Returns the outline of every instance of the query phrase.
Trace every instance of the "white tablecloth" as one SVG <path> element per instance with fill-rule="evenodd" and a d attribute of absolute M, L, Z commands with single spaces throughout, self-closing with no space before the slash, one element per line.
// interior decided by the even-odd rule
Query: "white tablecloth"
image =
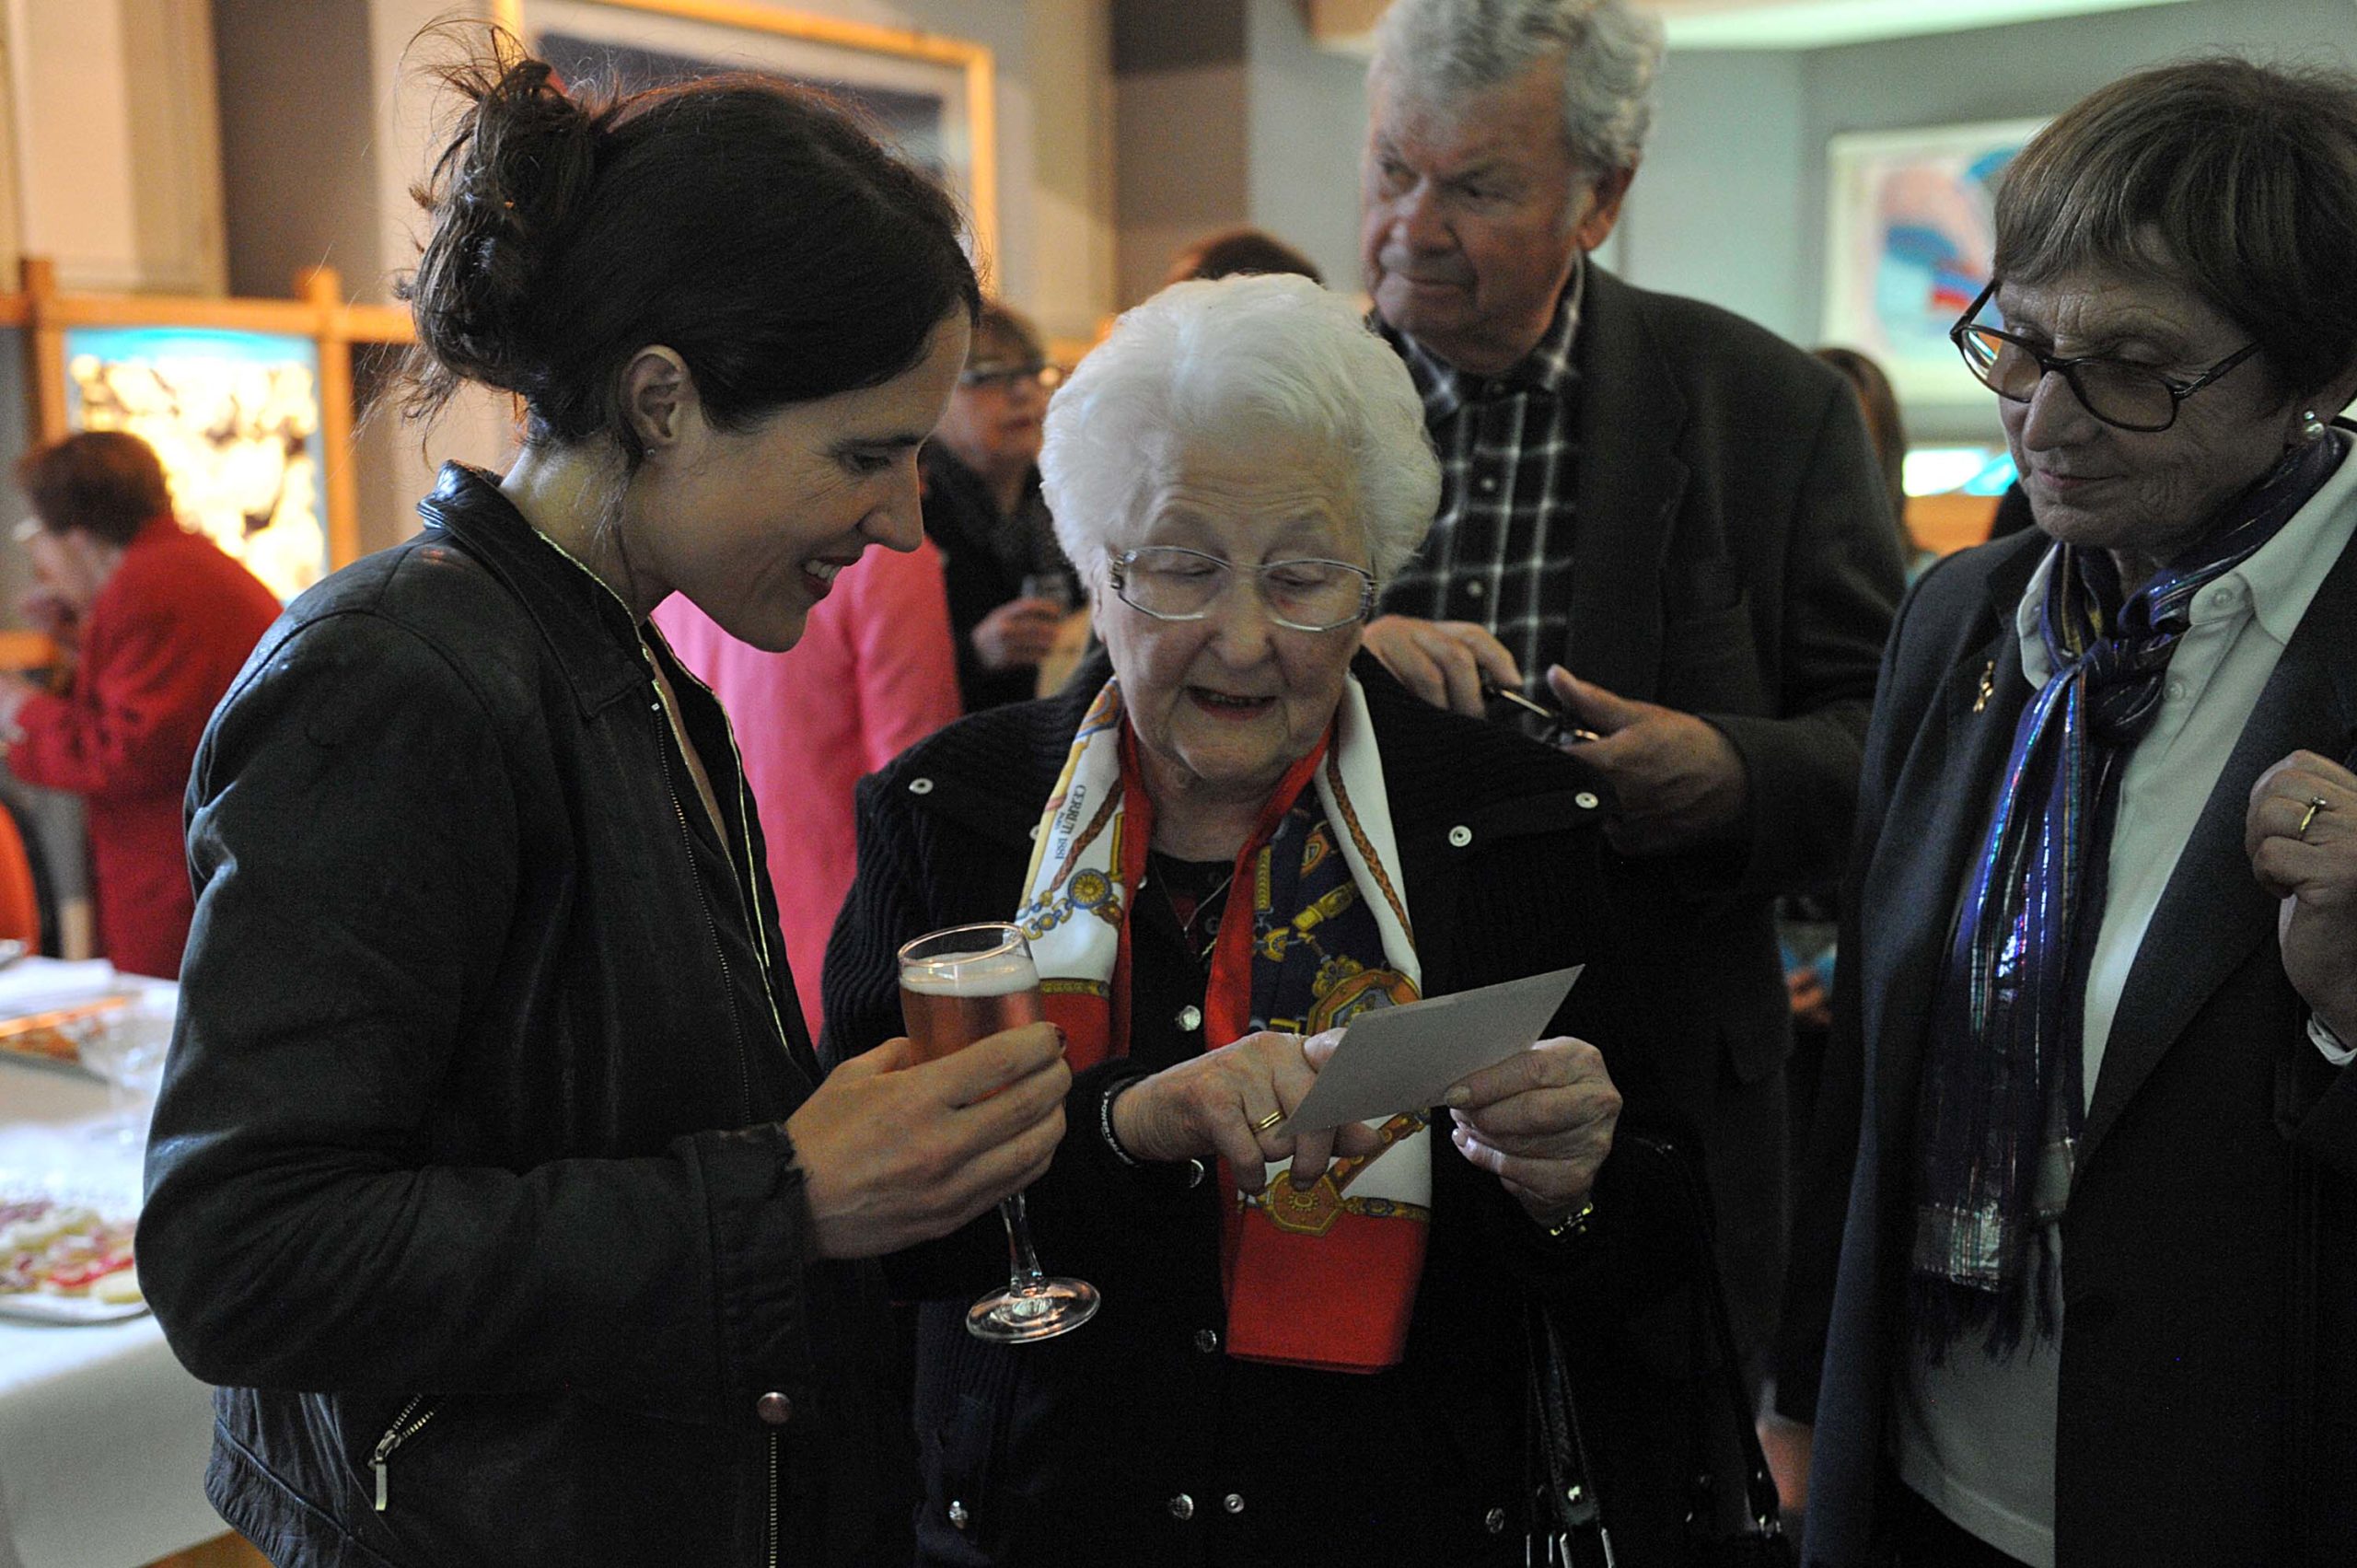
<path fill-rule="evenodd" d="M 226 1528 L 202 1495 L 201 1484 L 212 1430 L 210 1391 L 177 1365 L 152 1316 L 99 1326 L 40 1326 L 0 1319 L 0 1568 L 132 1568 L 220 1535 Z M 49 1186 L 136 1200 L 139 1151 L 94 1146 L 87 1130 L 108 1117 L 108 1091 L 97 1080 L 0 1059 L 0 1184 Z"/>

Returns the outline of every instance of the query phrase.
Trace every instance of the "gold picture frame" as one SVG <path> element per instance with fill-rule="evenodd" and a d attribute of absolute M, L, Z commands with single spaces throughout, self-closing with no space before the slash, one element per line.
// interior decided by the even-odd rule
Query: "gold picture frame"
<path fill-rule="evenodd" d="M 490 0 L 493 21 L 532 48 L 542 18 L 554 17 L 577 29 L 589 22 L 599 39 L 624 49 L 645 49 L 838 86 L 856 97 L 866 87 L 906 97 L 934 95 L 941 105 L 939 170 L 969 210 L 978 270 L 990 276 L 998 252 L 998 199 L 993 56 L 986 46 L 953 37 L 811 15 L 744 0 Z"/>

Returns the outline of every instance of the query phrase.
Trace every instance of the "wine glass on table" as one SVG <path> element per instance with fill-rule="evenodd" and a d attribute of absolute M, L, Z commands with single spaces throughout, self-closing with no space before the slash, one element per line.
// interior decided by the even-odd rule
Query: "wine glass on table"
<path fill-rule="evenodd" d="M 1039 1021 L 1043 1016 L 1037 970 L 1022 931 L 1008 924 L 984 923 L 951 928 L 917 938 L 899 949 L 903 1015 L 909 1037 L 920 1062 L 936 1061 L 992 1034 Z M 978 1299 L 967 1313 L 967 1327 L 976 1337 L 998 1342 L 1023 1342 L 1061 1335 L 1089 1320 L 1101 1304 L 1097 1291 L 1082 1280 L 1044 1275 L 1031 1238 L 1022 1193 L 1016 1192 L 998 1205 L 1010 1244 L 1010 1279 L 1006 1287 Z"/>
<path fill-rule="evenodd" d="M 147 1121 L 160 1083 L 172 1030 L 173 1009 L 170 1004 L 137 996 L 126 1004 L 77 1021 L 77 1054 L 83 1065 L 109 1085 L 110 1116 L 91 1130 L 92 1139 L 102 1145 L 136 1149 L 145 1144 Z"/>

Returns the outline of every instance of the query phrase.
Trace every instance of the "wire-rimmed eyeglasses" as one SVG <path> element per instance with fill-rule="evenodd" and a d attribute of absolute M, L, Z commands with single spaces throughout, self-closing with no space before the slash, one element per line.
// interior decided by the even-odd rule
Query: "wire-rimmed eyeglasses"
<path fill-rule="evenodd" d="M 2167 377 L 2155 369 L 2098 355 L 2070 357 L 2050 355 L 2018 335 L 1974 321 L 2000 286 L 1993 278 L 1950 330 L 1950 337 L 1975 377 L 2003 400 L 2026 404 L 2047 373 L 2060 373 L 2084 408 L 2099 422 L 2140 434 L 2166 431 L 2175 422 L 2180 403 L 2257 353 L 2260 345 L 2255 341 L 2217 362 L 2190 381 Z"/>
<path fill-rule="evenodd" d="M 1182 547 L 1147 547 L 1110 553 L 1109 585 L 1123 603 L 1155 619 L 1174 622 L 1204 620 L 1238 572 L 1251 576 L 1262 610 L 1271 622 L 1295 631 L 1324 633 L 1367 618 L 1375 604 L 1376 582 L 1370 570 L 1347 563 L 1316 558 L 1276 561 L 1244 569 L 1220 557 Z"/>

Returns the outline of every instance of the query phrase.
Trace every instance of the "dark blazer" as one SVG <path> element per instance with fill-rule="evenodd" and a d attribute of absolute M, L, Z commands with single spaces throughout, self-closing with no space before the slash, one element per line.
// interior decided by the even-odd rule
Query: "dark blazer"
<path fill-rule="evenodd" d="M 1747 1082 L 1779 1065 L 1790 1045 L 1789 1010 L 1771 922 L 1772 894 L 1835 882 L 1846 850 L 1875 669 L 1902 583 L 1887 505 L 1852 391 L 1838 373 L 1754 324 L 1701 302 L 1638 289 L 1590 263 L 1574 350 L 1579 372 L 1577 494 L 1566 668 L 1622 695 L 1702 714 L 1730 738 L 1747 769 L 1753 807 L 1740 851 L 1706 860 L 1636 862 L 1625 868 L 1623 901 L 1653 920 L 1668 991 L 1664 1022 L 1695 1101 L 1705 1099 L 1722 1055 Z"/>
<path fill-rule="evenodd" d="M 1042 1262 L 1101 1288 L 1102 1315 L 1065 1339 L 1016 1348 L 979 1344 L 963 1330 L 964 1306 L 1005 1272 L 1005 1242 L 996 1216 L 888 1263 L 897 1293 L 923 1299 L 915 1406 L 927 1497 L 916 1522 L 923 1561 L 948 1564 L 1085 1560 L 1130 1564 L 1362 1561 L 1459 1564 L 1523 1562 L 1521 1289 L 1533 1283 L 1560 1302 L 1582 1362 L 1613 1364 L 1592 1390 L 1593 1442 L 1610 1450 L 1607 1505 L 1631 1542 L 1683 1514 L 1675 1483 L 1631 1474 L 1660 1460 L 1686 1473 L 1659 1435 L 1618 1442 L 1630 1368 L 1655 1352 L 1624 1339 L 1619 1318 L 1672 1248 L 1647 1245 L 1640 1202 L 1615 1197 L 1611 1162 L 1599 1180 L 1600 1232 L 1585 1239 L 1550 1237 L 1441 1133 L 1433 1140 L 1434 1223 L 1404 1366 L 1371 1378 L 1247 1366 L 1224 1355 L 1217 1182 L 1189 1189 L 1174 1167 L 1123 1167 L 1102 1142 L 1097 1107 L 1109 1086 L 1144 1069 L 1120 1058 L 1076 1075 L 1057 1159 L 1028 1198 Z M 1616 1075 L 1642 1079 L 1651 1044 L 1612 1003 L 1616 931 L 1598 896 L 1596 823 L 1608 796 L 1582 764 L 1504 729 L 1425 707 L 1364 656 L 1358 664 L 1380 745 L 1405 893 L 1429 994 L 1465 989 L 1590 958 L 1595 964 L 1556 1023 L 1603 1042 Z M 893 948 L 929 928 L 1008 916 L 1019 900 L 1036 822 L 1096 684 L 1083 681 L 1065 696 L 972 716 L 922 743 L 860 787 L 861 874 L 831 943 L 825 975 L 830 1055 L 849 1055 L 901 1031 Z M 1160 995 L 1142 965 L 1132 1015 L 1166 1018 L 1178 998 Z M 1251 1412 L 1273 1409 L 1288 1420 L 1253 1429 Z"/>
<path fill-rule="evenodd" d="M 1776 893 L 1833 887 L 1847 847 L 1875 670 L 1902 581 L 1887 497 L 1852 390 L 1840 374 L 1753 323 L 1701 302 L 1636 288 L 1589 262 L 1575 346 L 1578 457 L 1566 668 L 1620 694 L 1701 714 L 1731 738 L 1747 772 L 1752 807 L 1740 842 L 1721 852 L 1617 863 L 1611 872 L 1615 901 L 1640 937 L 1635 959 L 1655 1001 L 1649 1027 L 1673 1104 L 1699 1130 L 1719 1220 L 1719 1253 L 1742 1343 L 1761 1350 L 1781 1283 L 1786 1142 L 1780 1069 L 1792 1046 L 1790 1010 L 1771 916 Z"/>
<path fill-rule="evenodd" d="M 2357 548 L 2345 552 L 2281 658 L 2176 867 L 2130 975 L 2099 1072 L 2062 1235 L 2064 1307 L 2056 1445 L 2057 1561 L 2079 1567 L 2357 1562 L 2357 1074 L 2332 1070 L 2305 1034 L 2305 1008 L 2284 977 L 2274 938 L 2278 906 L 2257 887 L 2242 845 L 2247 794 L 2258 772 L 2295 748 L 2347 756 L 2357 724 Z M 1903 1349 L 1898 1305 L 1910 1247 L 1914 1118 L 1929 1011 L 1957 896 L 2026 701 L 2014 611 L 2048 540 L 2034 532 L 1950 557 L 1912 590 L 1887 653 L 1863 783 L 1857 861 L 1812 1167 L 1799 1211 L 1778 1402 L 1816 1425 L 1807 1560 L 1834 1566 L 1875 1562 L 1878 1499 L 1888 1485 L 1885 1422 Z"/>

